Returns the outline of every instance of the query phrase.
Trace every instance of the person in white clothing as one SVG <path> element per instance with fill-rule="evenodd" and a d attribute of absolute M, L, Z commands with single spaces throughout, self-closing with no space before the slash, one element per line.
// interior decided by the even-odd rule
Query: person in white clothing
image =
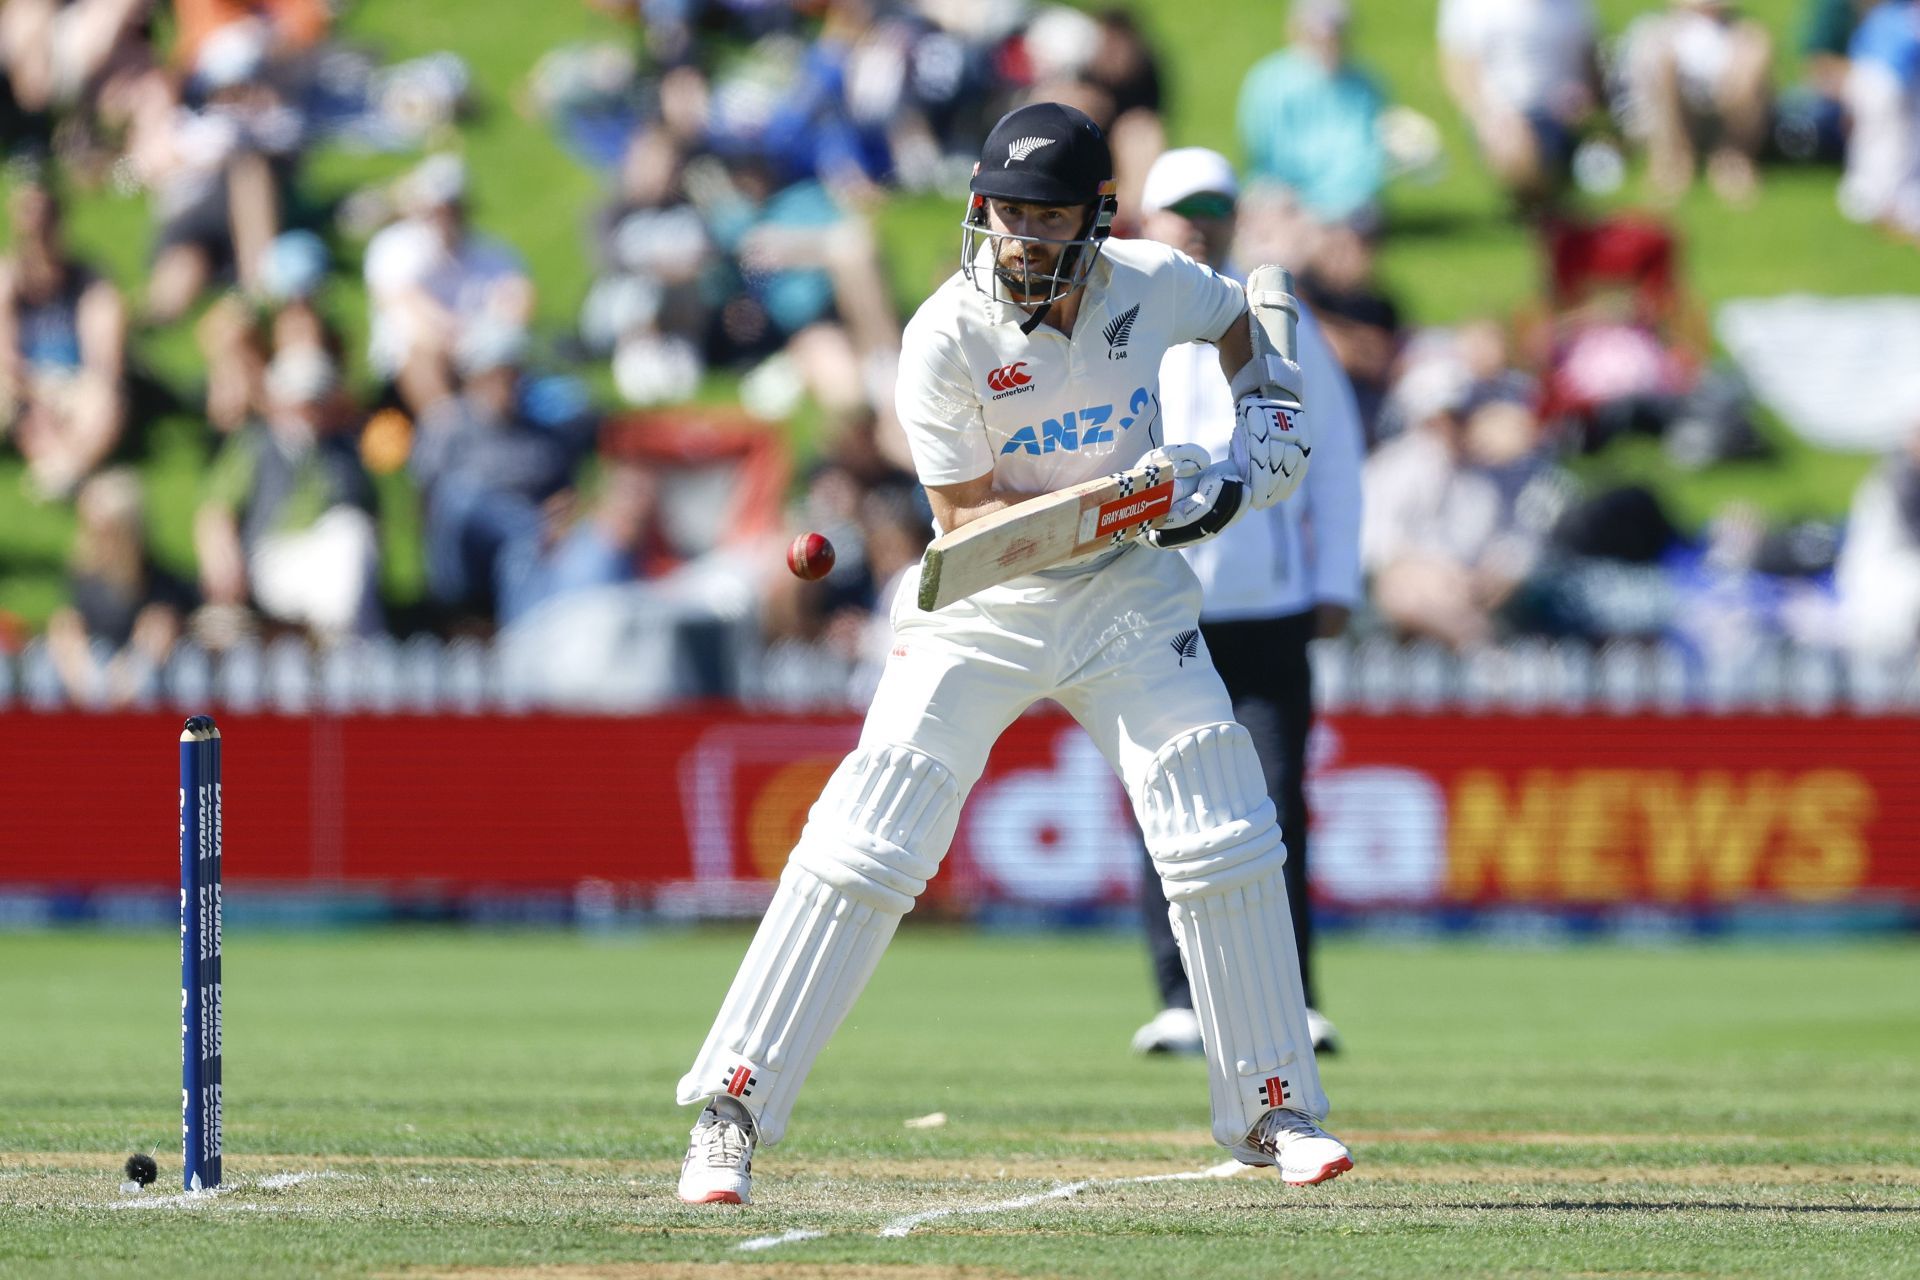
<path fill-rule="evenodd" d="M 1213 1135 L 1242 1163 L 1277 1167 L 1288 1184 L 1319 1183 L 1351 1167 L 1348 1149 L 1318 1125 L 1327 1110 L 1307 1025 L 1282 868 L 1287 855 L 1254 747 L 1207 655 L 1197 627 L 1200 586 L 1184 559 L 1165 551 L 1215 535 L 1248 509 L 1265 509 L 1298 486 L 1309 456 L 1298 366 L 1256 342 L 1248 297 L 1237 283 L 1158 243 L 1108 239 L 1114 206 L 1111 151 L 1094 121 L 1068 106 L 1039 102 L 1007 114 L 986 138 L 962 228 L 961 268 L 923 304 L 905 330 L 896 407 L 939 528 L 950 530 L 1034 495 L 1144 463 L 1168 468 L 1177 481 L 1172 514 L 1144 538 L 1000 585 L 932 613 L 916 608 L 918 572 L 906 574 L 891 607 L 896 639 L 860 738 L 818 799 L 714 1025 L 677 1090 L 681 1104 L 700 1104 L 678 1191 L 688 1203 L 746 1203 L 755 1147 L 777 1143 L 814 1058 L 855 1002 L 896 928 L 946 854 L 964 800 L 998 735 L 1033 702 L 1049 697 L 1073 714 L 1123 779 L 1170 898 L 1169 918 L 1186 954 L 1207 1047 Z M 1166 349 L 1192 340 L 1212 343 L 1236 390 L 1240 463 L 1214 461 L 1197 446 L 1164 444 L 1157 376 Z"/>
<path fill-rule="evenodd" d="M 467 216 L 466 169 L 457 156 L 438 154 L 424 161 L 401 182 L 399 194 L 407 215 L 374 235 L 366 250 L 364 272 L 370 304 L 369 361 L 376 373 L 391 382 L 408 409 L 416 415 L 458 390 L 454 356 L 464 337 L 477 325 L 519 329 L 531 321 L 534 292 L 524 264 L 509 246 L 472 229 Z"/>
<path fill-rule="evenodd" d="M 1315 1050 L 1324 1054 L 1337 1048 L 1334 1027 L 1321 1013 L 1313 976 L 1304 760 L 1313 717 L 1309 641 L 1339 634 L 1362 594 L 1359 555 L 1363 430 L 1351 385 L 1310 311 L 1302 308 L 1298 328 L 1298 357 L 1313 418 L 1313 461 L 1299 494 L 1183 552 L 1202 584 L 1201 631 L 1234 705 L 1236 717 L 1252 736 L 1288 849 L 1286 876 L 1294 936 Z M 1143 192 L 1143 233 L 1234 275 L 1228 259 L 1233 241 L 1238 180 L 1227 158 L 1203 147 L 1164 152 L 1148 173 Z M 1159 370 L 1166 439 L 1224 453 L 1231 444 L 1232 395 L 1211 347 L 1188 343 L 1168 350 Z M 1166 920 L 1166 901 L 1148 857 L 1142 881 L 1143 918 L 1162 1010 L 1135 1034 L 1136 1052 L 1200 1053 L 1203 1044 L 1188 978 Z"/>
<path fill-rule="evenodd" d="M 1536 204 L 1552 198 L 1564 184 L 1583 122 L 1597 107 L 1601 97 L 1595 18 L 1591 0 L 1442 0 L 1437 21 L 1444 84 L 1472 128 L 1484 160 L 1498 181 L 1523 204 Z"/>
<path fill-rule="evenodd" d="M 1667 12 L 1637 17 L 1622 36 L 1619 61 L 1626 98 L 1622 115 L 1628 134 L 1646 142 L 1651 182 L 1663 198 L 1676 201 L 1693 182 L 1698 144 L 1707 144 L 1705 176 L 1717 196 L 1741 204 L 1755 193 L 1759 180 L 1758 159 L 1766 142 L 1773 111 L 1771 83 L 1773 44 L 1762 23 L 1738 12 L 1730 0 L 1669 0 Z"/>

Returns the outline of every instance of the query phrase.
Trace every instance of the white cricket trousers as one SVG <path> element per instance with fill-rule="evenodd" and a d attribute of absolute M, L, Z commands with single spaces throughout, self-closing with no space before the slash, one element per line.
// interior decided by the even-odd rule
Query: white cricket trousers
<path fill-rule="evenodd" d="M 908 574 L 892 607 L 896 641 L 857 745 L 823 790 L 710 1034 L 677 1091 L 682 1104 L 729 1094 L 747 1107 L 765 1144 L 778 1142 L 806 1072 L 865 984 L 893 932 L 947 852 L 965 796 L 981 774 L 994 741 L 1032 702 L 1051 697 L 1075 717 L 1123 779 L 1169 896 L 1171 918 L 1189 973 L 1208 1051 L 1215 1137 L 1232 1146 L 1272 1107 L 1286 1105 L 1320 1117 L 1327 1111 L 1311 1049 L 1282 874 L 1285 852 L 1256 754 L 1197 631 L 1200 585 L 1182 556 L 1137 544 L 1096 569 L 1069 576 L 1022 578 L 930 614 L 916 608 L 917 575 Z"/>

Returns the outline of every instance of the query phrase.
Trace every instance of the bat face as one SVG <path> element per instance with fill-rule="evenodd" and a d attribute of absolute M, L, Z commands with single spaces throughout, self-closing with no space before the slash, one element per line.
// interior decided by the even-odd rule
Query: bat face
<path fill-rule="evenodd" d="M 1036 540 L 1029 538 L 1019 538 L 1005 547 L 996 558 L 995 562 L 1000 568 L 1011 569 L 1031 561 L 1037 557 L 1042 547 Z"/>
<path fill-rule="evenodd" d="M 923 560 L 918 603 L 923 610 L 937 610 L 986 588 L 1119 545 L 1163 520 L 1171 511 L 1175 484 L 1164 468 L 1142 467 L 1038 496 L 972 522 L 933 541 Z"/>

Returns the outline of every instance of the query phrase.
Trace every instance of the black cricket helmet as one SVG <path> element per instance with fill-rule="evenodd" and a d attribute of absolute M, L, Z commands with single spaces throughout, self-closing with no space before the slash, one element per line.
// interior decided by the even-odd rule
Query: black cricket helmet
<path fill-rule="evenodd" d="M 1060 103 L 1035 103 L 1003 115 L 988 136 L 970 182 L 969 206 L 963 225 L 961 268 L 968 281 L 983 293 L 1029 306 L 1057 302 L 1085 283 L 1108 236 L 1117 205 L 1110 147 L 1101 128 L 1083 112 Z M 988 226 L 987 201 L 993 199 L 1047 207 L 1086 207 L 1088 214 L 1075 238 L 1062 241 L 990 231 Z M 1006 241 L 1063 245 L 1052 272 L 1031 272 L 1024 263 L 1018 268 L 1000 268 L 997 258 L 998 243 Z"/>

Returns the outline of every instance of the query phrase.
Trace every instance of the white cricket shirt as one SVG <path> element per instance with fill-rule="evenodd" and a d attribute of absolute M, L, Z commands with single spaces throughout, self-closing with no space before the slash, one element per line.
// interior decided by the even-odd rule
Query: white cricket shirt
<path fill-rule="evenodd" d="M 1125 469 L 1162 443 L 1158 371 L 1168 348 L 1218 338 L 1246 308 L 1240 284 L 1157 242 L 1110 239 L 1088 279 L 1071 338 L 1044 324 L 1025 335 L 1019 327 L 1026 313 L 1004 301 L 987 298 L 958 271 L 921 305 L 904 331 L 895 405 L 923 485 L 963 483 L 991 473 L 995 487 L 1017 492 L 1043 493 Z"/>

